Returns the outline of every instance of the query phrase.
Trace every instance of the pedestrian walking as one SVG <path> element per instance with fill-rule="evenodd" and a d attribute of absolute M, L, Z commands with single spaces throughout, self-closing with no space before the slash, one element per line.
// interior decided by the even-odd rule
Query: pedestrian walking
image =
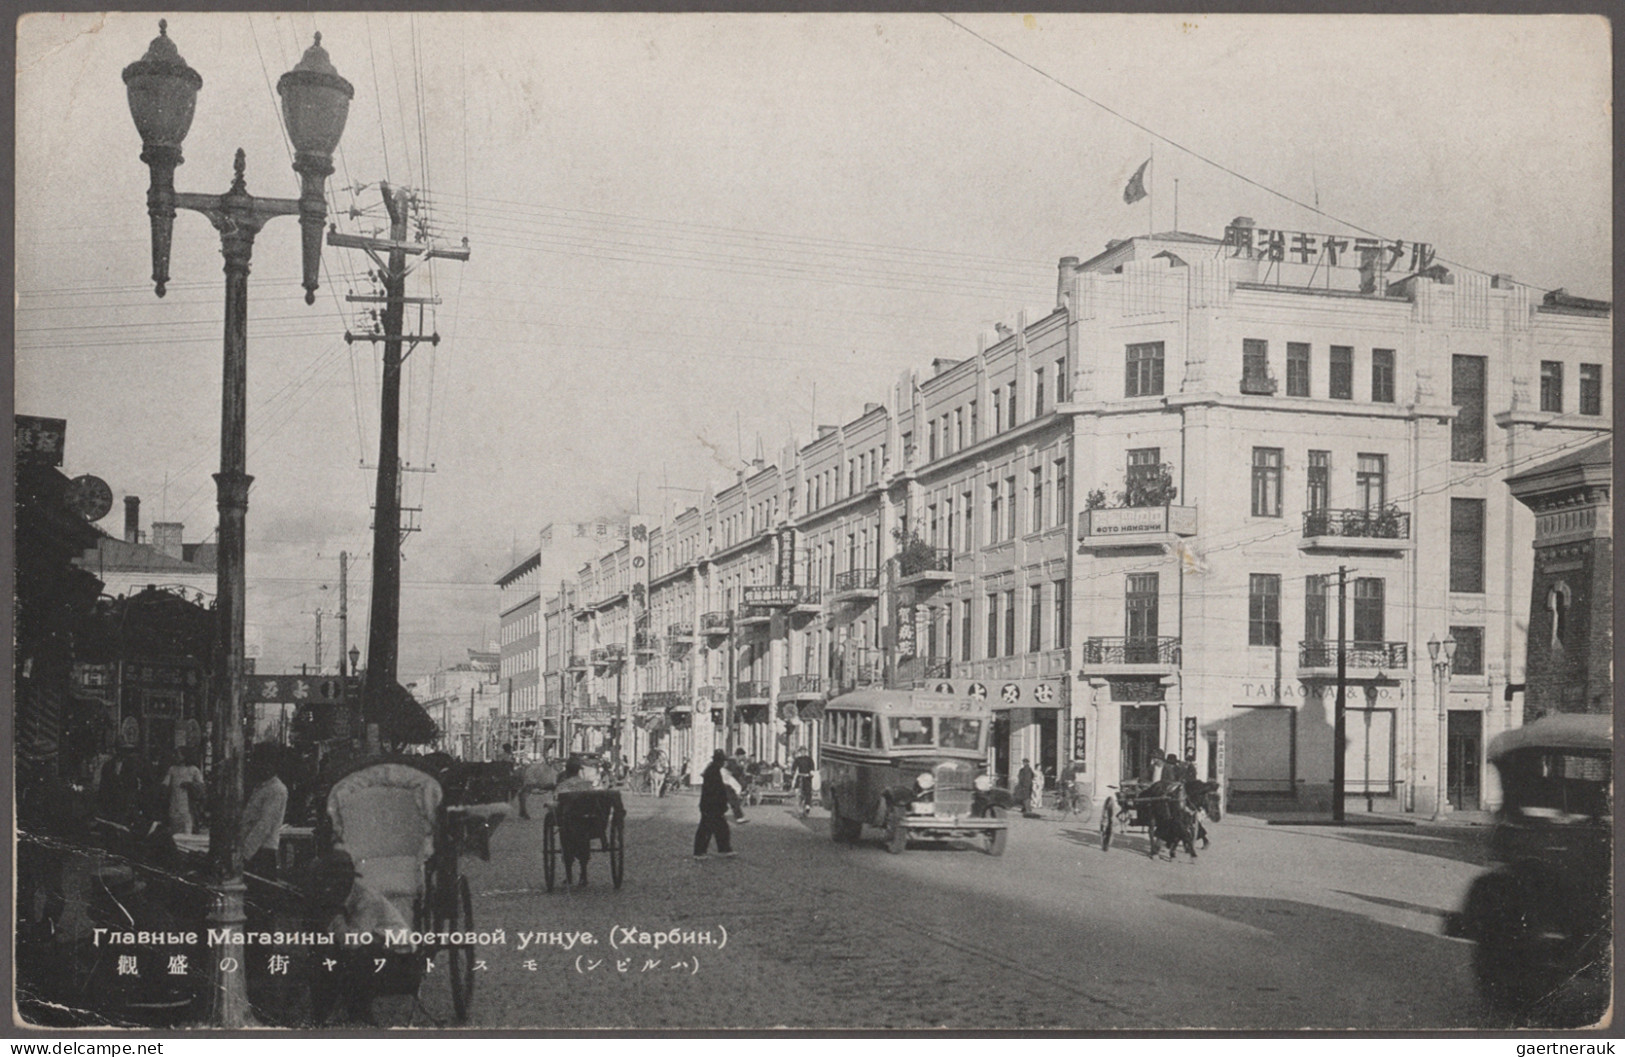
<path fill-rule="evenodd" d="M 168 812 L 169 830 L 171 834 L 193 834 L 195 826 L 194 798 L 201 799 L 205 793 L 205 783 L 202 771 L 178 749 L 171 753 L 170 764 L 164 779 L 164 785 L 168 792 Z"/>
<path fill-rule="evenodd" d="M 592 780 L 582 775 L 580 763 L 573 760 L 566 764 L 561 778 L 553 790 L 554 803 L 558 825 L 559 844 L 563 860 L 566 885 L 570 883 L 574 873 L 573 866 L 579 862 L 579 886 L 587 885 L 587 866 L 590 859 L 592 817 L 575 811 L 565 811 L 560 798 L 565 794 L 593 789 L 597 786 Z"/>
<path fill-rule="evenodd" d="M 245 782 L 252 790 L 242 812 L 239 835 L 239 847 L 246 871 L 267 880 L 276 880 L 280 835 L 288 801 L 288 790 L 279 776 L 281 748 L 273 743 L 261 743 L 251 752 L 245 768 Z"/>
<path fill-rule="evenodd" d="M 742 806 L 743 794 L 747 780 L 747 768 L 748 758 L 745 750 L 741 746 L 730 760 L 724 753 L 725 765 L 734 780 L 732 785 L 728 787 L 728 803 L 736 824 L 745 824 L 750 821 L 745 818 Z"/>
<path fill-rule="evenodd" d="M 807 749 L 804 745 L 792 762 L 792 773 L 801 815 L 806 816 L 810 811 L 813 800 L 813 784 L 815 769 L 815 763 Z"/>
<path fill-rule="evenodd" d="M 1017 781 L 1013 796 L 1014 801 L 1023 812 L 1027 814 L 1033 794 L 1035 773 L 1030 763 L 1030 759 L 1024 758 L 1020 769 L 1017 775 Z"/>
<path fill-rule="evenodd" d="M 733 857 L 728 819 L 730 798 L 737 798 L 739 787 L 728 766 L 727 753 L 719 749 L 714 751 L 712 760 L 702 774 L 700 798 L 700 822 L 694 838 L 694 859 L 704 859 L 708 851 L 714 836 L 719 856 Z"/>

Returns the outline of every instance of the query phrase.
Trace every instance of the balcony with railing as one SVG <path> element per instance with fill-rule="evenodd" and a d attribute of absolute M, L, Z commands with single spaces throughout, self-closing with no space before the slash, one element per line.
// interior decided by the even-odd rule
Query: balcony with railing
<path fill-rule="evenodd" d="M 637 631 L 634 636 L 633 648 L 636 653 L 646 654 L 657 652 L 659 647 L 658 637 L 652 631 Z"/>
<path fill-rule="evenodd" d="M 735 687 L 735 704 L 767 704 L 770 700 L 770 684 L 766 681 L 738 681 Z"/>
<path fill-rule="evenodd" d="M 834 691 L 843 693 L 862 688 L 882 686 L 884 667 L 879 650 L 865 649 L 848 649 L 844 654 L 836 654 L 832 659 L 833 678 L 832 682 Z"/>
<path fill-rule="evenodd" d="M 579 654 L 570 654 L 567 660 L 567 669 L 573 671 L 585 670 L 588 666 L 587 658 Z"/>
<path fill-rule="evenodd" d="M 1126 673 L 1159 671 L 1171 673 L 1181 662 L 1181 639 L 1176 636 L 1142 637 L 1087 637 L 1083 651 L 1083 667 L 1094 672 L 1122 671 Z"/>
<path fill-rule="evenodd" d="M 952 678 L 952 662 L 945 657 L 931 656 L 911 656 L 902 658 L 897 663 L 897 675 L 896 684 L 900 689 L 931 680 Z"/>
<path fill-rule="evenodd" d="M 736 626 L 745 627 L 765 626 L 770 623 L 774 612 L 773 607 L 762 605 L 742 605 L 737 608 L 736 619 Z"/>
<path fill-rule="evenodd" d="M 603 647 L 596 647 L 591 649 L 590 654 L 590 659 L 593 666 L 604 666 L 608 664 L 610 660 L 610 656 L 608 650 Z"/>
<path fill-rule="evenodd" d="M 1240 392 L 1249 395 L 1274 395 L 1278 388 L 1277 378 L 1266 370 L 1244 370 L 1240 383 Z"/>
<path fill-rule="evenodd" d="M 684 641 L 691 640 L 694 636 L 694 626 L 692 622 L 685 621 L 668 625 L 668 638 L 675 641 L 680 640 Z"/>
<path fill-rule="evenodd" d="M 859 600 L 872 600 L 878 598 L 879 576 L 877 569 L 854 569 L 835 574 L 831 601 L 840 602 Z"/>
<path fill-rule="evenodd" d="M 1340 551 L 1375 551 L 1382 552 L 1403 551 L 1412 549 L 1410 513 L 1392 506 L 1368 509 L 1321 509 L 1304 511 L 1303 530 L 1299 545 L 1302 550 Z"/>
<path fill-rule="evenodd" d="M 1377 671 L 1404 671 L 1409 669 L 1408 643 L 1401 641 L 1349 641 L 1344 644 L 1345 668 L 1351 672 L 1367 673 Z M 1306 640 L 1299 643 L 1299 677 L 1335 678 L 1338 661 L 1338 643 L 1334 640 Z"/>
<path fill-rule="evenodd" d="M 1141 547 L 1164 547 L 1172 545 L 1177 539 L 1196 535 L 1198 530 L 1197 508 L 1193 506 L 1161 505 L 1141 507 L 1106 507 L 1082 511 L 1078 518 L 1079 550 L 1086 550 Z"/>
<path fill-rule="evenodd" d="M 701 621 L 701 629 L 703 634 L 710 636 L 727 635 L 731 629 L 730 614 L 724 611 L 713 611 L 702 614 Z"/>
<path fill-rule="evenodd" d="M 953 581 L 953 552 L 946 548 L 921 547 L 907 547 L 898 555 L 899 585 L 904 587 L 937 585 Z"/>
<path fill-rule="evenodd" d="M 824 680 L 821 675 L 806 673 L 781 675 L 779 683 L 779 699 L 801 700 L 822 698 L 824 691 Z"/>

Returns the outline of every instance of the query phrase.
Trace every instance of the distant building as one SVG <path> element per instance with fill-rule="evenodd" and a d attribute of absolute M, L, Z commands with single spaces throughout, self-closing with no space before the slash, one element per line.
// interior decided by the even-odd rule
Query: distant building
<path fill-rule="evenodd" d="M 102 579 L 105 593 L 115 596 L 134 594 L 150 586 L 177 588 L 211 600 L 217 588 L 216 544 L 211 542 L 185 543 L 183 539 L 184 525 L 176 522 L 153 522 L 150 534 L 140 530 L 140 498 L 126 495 L 123 538 L 103 536 L 77 560 L 76 564 Z"/>
<path fill-rule="evenodd" d="M 439 667 L 407 685 L 415 698 L 441 731 L 441 747 L 460 758 L 485 758 L 483 732 L 479 738 L 474 736 L 501 699 L 498 686 L 499 654 L 496 650 L 478 650 L 469 648 L 464 661 Z"/>
<path fill-rule="evenodd" d="M 1535 512 L 1534 561 L 1526 654 L 1524 721 L 1528 722 L 1553 712 L 1612 712 L 1612 459 L 1611 440 L 1604 440 L 1507 478 L 1512 495 Z"/>

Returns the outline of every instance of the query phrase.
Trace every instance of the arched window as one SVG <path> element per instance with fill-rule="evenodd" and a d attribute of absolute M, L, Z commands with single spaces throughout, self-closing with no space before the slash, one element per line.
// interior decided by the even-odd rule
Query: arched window
<path fill-rule="evenodd" d="M 1551 619 L 1551 633 L 1550 644 L 1553 649 L 1562 649 L 1564 644 L 1563 640 L 1568 629 L 1568 621 L 1567 616 L 1571 600 L 1571 590 L 1565 582 L 1560 581 L 1549 590 L 1546 603 Z"/>

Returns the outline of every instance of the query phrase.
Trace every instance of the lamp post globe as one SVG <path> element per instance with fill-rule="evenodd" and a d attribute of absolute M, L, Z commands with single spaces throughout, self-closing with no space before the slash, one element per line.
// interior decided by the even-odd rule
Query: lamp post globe
<path fill-rule="evenodd" d="M 282 75 L 277 84 L 287 133 L 295 151 L 293 167 L 301 177 L 300 220 L 302 230 L 303 276 L 306 304 L 313 303 L 317 285 L 325 214 L 324 181 L 334 171 L 333 157 L 347 121 L 348 107 L 354 95 L 353 85 L 337 73 L 321 43 L 321 34 L 316 32 L 313 43 L 293 70 Z"/>
<path fill-rule="evenodd" d="M 140 158 L 150 168 L 148 207 L 151 229 L 153 280 L 157 297 L 165 296 L 172 229 L 175 215 L 174 170 L 184 161 L 181 146 L 193 120 L 197 95 L 202 85 L 202 76 L 190 67 L 167 36 L 167 21 L 160 20 L 158 37 L 154 38 L 143 57 L 122 70 L 130 113 L 144 145 Z"/>

